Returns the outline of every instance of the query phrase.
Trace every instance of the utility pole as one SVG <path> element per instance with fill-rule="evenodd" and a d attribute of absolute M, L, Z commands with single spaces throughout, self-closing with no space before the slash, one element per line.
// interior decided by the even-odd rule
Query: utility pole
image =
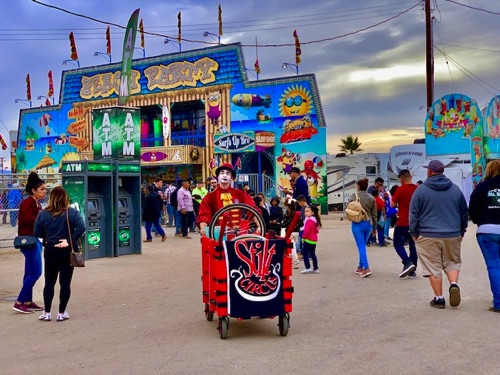
<path fill-rule="evenodd" d="M 431 9 L 431 0 L 425 0 L 425 8 L 426 30 L 426 77 L 427 99 L 427 110 L 431 109 L 433 103 L 434 87 L 434 65 L 433 42 L 432 22 Z"/>

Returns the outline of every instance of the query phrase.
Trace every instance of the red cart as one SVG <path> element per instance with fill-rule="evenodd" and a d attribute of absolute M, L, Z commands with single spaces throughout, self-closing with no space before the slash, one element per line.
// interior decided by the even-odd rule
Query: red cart
<path fill-rule="evenodd" d="M 267 233 L 264 222 L 258 210 L 245 204 L 233 204 L 224 207 L 215 214 L 208 228 L 208 235 L 202 238 L 202 288 L 206 319 L 212 322 L 215 312 L 218 317 L 218 330 L 221 339 L 226 339 L 229 326 L 229 318 L 248 319 L 253 317 L 266 318 L 279 318 L 278 326 L 280 335 L 287 336 L 289 326 L 293 288 L 291 278 L 292 274 L 291 243 L 290 236 L 291 230 L 296 224 L 297 216 L 284 237 L 275 237 L 273 233 Z M 233 220 L 237 212 L 239 219 L 236 226 Z"/>

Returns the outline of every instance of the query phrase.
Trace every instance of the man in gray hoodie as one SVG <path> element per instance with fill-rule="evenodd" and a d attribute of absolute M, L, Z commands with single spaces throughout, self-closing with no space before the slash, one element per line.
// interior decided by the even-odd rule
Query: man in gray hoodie
<path fill-rule="evenodd" d="M 409 229 L 410 233 L 415 240 L 416 246 L 424 277 L 428 277 L 435 296 L 430 305 L 435 308 L 444 309 L 446 305 L 442 288 L 442 271 L 444 271 L 450 283 L 449 292 L 450 306 L 457 307 L 461 302 L 460 290 L 457 284 L 461 265 L 461 243 L 468 224 L 467 203 L 460 189 L 444 175 L 444 164 L 437 160 L 432 160 L 428 166 L 426 181 L 414 191 L 410 205 L 410 212 Z"/>

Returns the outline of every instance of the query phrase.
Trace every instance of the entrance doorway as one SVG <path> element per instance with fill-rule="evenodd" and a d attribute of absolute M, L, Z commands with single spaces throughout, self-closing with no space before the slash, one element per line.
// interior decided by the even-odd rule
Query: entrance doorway
<path fill-rule="evenodd" d="M 261 152 L 244 153 L 236 155 L 234 160 L 241 159 L 241 168 L 238 174 L 239 183 L 248 184 L 250 188 L 256 192 L 262 192 L 269 198 L 275 195 L 276 185 L 274 177 L 274 165 L 272 152 L 268 151 Z"/>

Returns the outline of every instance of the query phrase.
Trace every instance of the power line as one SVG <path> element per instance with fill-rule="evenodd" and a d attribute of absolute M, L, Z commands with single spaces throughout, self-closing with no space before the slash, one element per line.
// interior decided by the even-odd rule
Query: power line
<path fill-rule="evenodd" d="M 338 36 L 316 40 L 301 42 L 302 45 L 321 43 L 341 38 L 359 33 L 381 25 L 390 21 L 412 10 L 421 4 L 419 0 L 416 4 L 384 20 L 361 29 Z M 116 27 L 124 30 L 127 27 L 114 23 L 100 20 L 96 18 L 73 12 L 53 5 L 45 4 L 37 0 L 30 0 L 33 2 L 40 5 L 61 11 L 72 15 L 90 20 L 99 23 Z M 295 46 L 295 43 L 285 43 L 281 44 L 268 44 L 254 45 L 256 44 L 248 45 L 241 45 L 244 47 L 286 47 Z M 182 41 L 211 45 L 215 45 L 219 43 L 209 41 L 188 39 L 186 38 L 181 38 Z M 172 39 L 175 37 L 158 33 L 145 31 L 144 34 Z"/>
<path fill-rule="evenodd" d="M 475 7 L 460 3 L 456 1 L 452 0 L 445 0 L 445 1 L 453 3 L 460 6 L 475 10 L 484 12 L 490 14 L 496 15 L 500 15 L 500 13 L 491 11 L 481 8 Z"/>
<path fill-rule="evenodd" d="M 496 95 L 495 92 L 500 92 L 500 90 L 486 82 L 466 68 L 464 67 L 455 60 L 452 58 L 442 50 L 435 45 L 434 44 L 434 48 L 435 48 L 448 59 L 466 76 L 473 81 L 479 86 L 492 95 Z M 480 83 L 477 81 L 479 81 L 496 91 L 494 92 L 491 91 L 485 87 Z"/>

